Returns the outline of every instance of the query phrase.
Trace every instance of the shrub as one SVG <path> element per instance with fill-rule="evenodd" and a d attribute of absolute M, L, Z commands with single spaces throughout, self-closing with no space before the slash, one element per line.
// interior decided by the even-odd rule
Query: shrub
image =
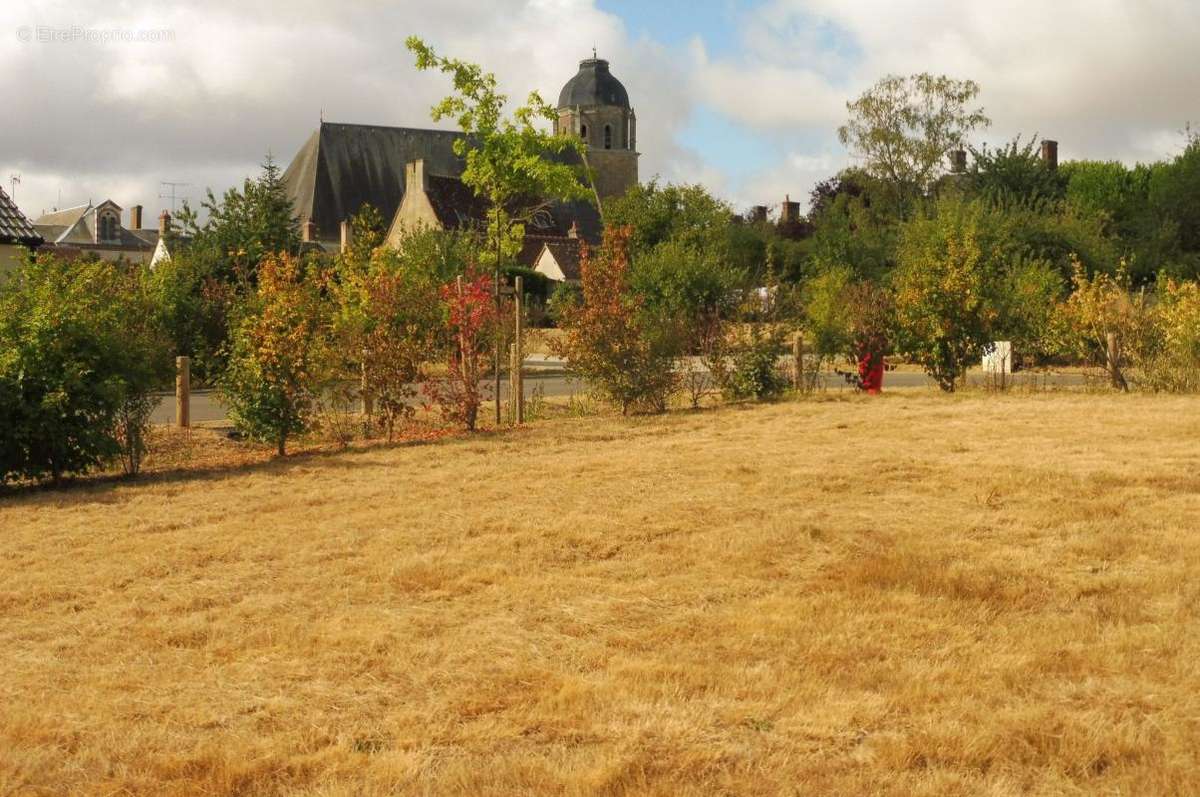
<path fill-rule="evenodd" d="M 1132 293 L 1128 274 L 1122 270 L 1115 276 L 1101 274 L 1089 279 L 1082 266 L 1076 263 L 1071 296 L 1060 306 L 1057 317 L 1060 345 L 1064 352 L 1103 364 L 1114 387 L 1125 391 L 1129 386 L 1124 371 L 1127 352 L 1141 349 L 1149 328 L 1149 316 L 1144 297 Z"/>
<path fill-rule="evenodd" d="M 219 380 L 219 388 L 237 428 L 250 437 L 275 443 L 279 456 L 285 455 L 288 437 L 306 431 L 326 374 L 328 358 L 329 309 L 323 294 L 324 275 L 289 254 L 266 257 L 260 264 L 257 291 L 244 300 L 230 330 L 228 365 Z"/>
<path fill-rule="evenodd" d="M 439 406 L 444 418 L 471 431 L 476 429 L 479 409 L 484 399 L 481 381 L 492 346 L 500 332 L 502 309 L 498 311 L 492 293 L 491 278 L 469 270 L 466 275 L 441 288 L 441 308 L 444 320 L 445 349 L 448 353 L 446 377 L 426 382 L 426 391 Z"/>
<path fill-rule="evenodd" d="M 720 378 L 725 394 L 735 400 L 746 399 L 765 400 L 777 398 L 787 386 L 787 378 L 779 367 L 779 356 L 782 346 L 783 334 L 780 327 L 768 324 L 753 323 L 748 325 L 745 338 L 734 347 L 729 368 Z"/>
<path fill-rule="evenodd" d="M 616 228 L 610 227 L 599 250 L 593 253 L 585 248 L 581 262 L 582 302 L 568 305 L 561 310 L 562 325 L 566 333 L 563 339 L 555 343 L 555 352 L 567 359 L 569 370 L 593 386 L 604 398 L 621 407 L 623 415 L 636 408 L 662 412 L 677 380 L 673 367 L 676 339 L 654 324 L 642 298 L 631 289 L 628 253 L 630 231 L 628 227 Z"/>
<path fill-rule="evenodd" d="M 1138 356 L 1145 386 L 1151 390 L 1181 393 L 1200 393 L 1200 285 L 1196 282 L 1179 282 L 1164 279 L 1158 290 L 1158 302 L 1152 311 L 1153 327 L 1150 339 Z"/>
<path fill-rule="evenodd" d="M 818 368 L 823 360 L 840 360 L 851 368 L 847 371 L 837 371 L 859 390 L 864 389 L 864 374 L 873 367 L 882 366 L 883 360 L 890 351 L 894 325 L 894 298 L 889 290 L 869 280 L 854 281 L 848 268 L 830 270 L 813 280 L 807 288 L 804 317 L 807 331 L 817 354 Z"/>
<path fill-rule="evenodd" d="M 145 447 L 144 431 L 153 403 L 152 392 L 169 378 L 170 358 L 147 299 L 144 271 L 140 267 L 86 260 L 67 262 L 44 254 L 30 261 L 0 287 L 0 413 L 5 431 L 0 448 L 0 479 L 49 477 L 57 483 L 66 475 L 83 473 L 120 456 L 127 472 L 137 473 Z"/>

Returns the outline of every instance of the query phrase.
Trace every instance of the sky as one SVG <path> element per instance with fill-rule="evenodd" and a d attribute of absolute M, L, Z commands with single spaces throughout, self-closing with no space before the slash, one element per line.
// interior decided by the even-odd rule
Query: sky
<path fill-rule="evenodd" d="M 518 100 L 534 88 L 552 102 L 593 47 L 625 85 L 637 112 L 641 178 L 702 184 L 740 209 L 756 204 L 777 205 L 787 194 L 805 202 L 812 186 L 852 162 L 835 135 L 851 100 L 884 75 L 928 72 L 975 80 L 993 126 L 975 136 L 974 144 L 1002 145 L 1018 134 L 1059 140 L 1061 158 L 1145 161 L 1170 157 L 1183 147 L 1185 125 L 1200 121 L 1200 8 L 1197 0 L 748 0 L 341 0 L 105 0 L 1 0 L 0 19 L 0 183 L 31 218 L 51 209 L 111 199 L 123 207 L 145 205 L 147 222 L 173 203 L 163 182 L 182 183 L 173 190 L 196 205 L 208 187 L 220 192 L 254 174 L 267 153 L 286 166 L 323 117 L 328 121 L 430 127 L 429 107 L 450 89 L 443 75 L 416 72 L 403 40 L 416 33 L 442 52 L 479 63 L 496 74 L 504 91 Z"/>

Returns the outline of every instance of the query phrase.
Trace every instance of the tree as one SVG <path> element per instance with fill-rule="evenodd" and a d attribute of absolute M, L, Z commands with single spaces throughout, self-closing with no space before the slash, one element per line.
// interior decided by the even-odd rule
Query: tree
<path fill-rule="evenodd" d="M 253 281 L 260 262 L 269 256 L 283 254 L 297 254 L 300 245 L 299 225 L 282 181 L 282 174 L 269 153 L 257 179 L 246 178 L 241 189 L 229 188 L 218 202 L 210 189 L 202 206 L 209 216 L 201 225 L 196 213 L 185 203 L 179 218 L 182 230 L 192 238 L 185 248 L 194 256 L 208 260 L 215 278 L 225 282 Z"/>
<path fill-rule="evenodd" d="M 731 206 L 709 193 L 702 185 L 669 185 L 661 186 L 655 178 L 647 183 L 632 186 L 625 195 L 610 202 L 606 212 L 606 224 L 616 228 L 629 227 L 629 256 L 635 260 L 643 254 L 666 242 L 674 242 L 698 251 L 707 251 L 719 257 L 727 254 L 729 232 L 734 216 Z"/>
<path fill-rule="evenodd" d="M 899 254 L 900 263 L 894 278 L 899 349 L 918 361 L 943 391 L 952 392 L 970 363 L 990 340 L 990 331 L 997 315 L 991 292 L 997 267 L 996 242 L 986 223 L 985 210 L 978 202 L 939 201 L 934 216 L 914 219 L 904 229 Z"/>
<path fill-rule="evenodd" d="M 580 180 L 580 170 L 569 161 L 573 157 L 583 161 L 586 155 L 582 141 L 573 135 L 547 133 L 535 125 L 556 120 L 556 112 L 535 90 L 507 119 L 503 112 L 508 97 L 498 92 L 496 76 L 469 62 L 440 56 L 417 36 L 409 36 L 405 46 L 414 53 L 418 70 L 436 69 L 452 77 L 455 93 L 432 108 L 433 121 L 454 118 L 465 136 L 454 142 L 454 152 L 466 162 L 460 179 L 489 203 L 488 245 L 478 260 L 493 267 L 493 294 L 498 312 L 500 303 L 500 276 L 505 258 L 512 258 L 522 247 L 525 225 L 556 200 L 583 200 L 595 195 L 594 185 L 590 192 Z M 494 371 L 498 390 L 501 351 L 497 340 Z M 500 421 L 500 405 L 497 397 L 496 422 Z"/>
<path fill-rule="evenodd" d="M 556 352 L 567 360 L 569 370 L 621 408 L 624 415 L 637 408 L 662 412 L 675 385 L 674 356 L 677 339 L 651 322 L 650 314 L 646 312 L 645 299 L 631 289 L 629 269 L 629 228 L 608 227 L 601 247 L 595 253 L 585 247 L 581 261 L 582 302 L 569 304 L 560 311 L 565 337 L 554 345 Z"/>
<path fill-rule="evenodd" d="M 489 294 L 487 277 L 469 270 L 467 274 L 440 288 L 445 349 L 448 353 L 446 374 L 444 378 L 428 381 L 425 386 L 427 394 L 440 406 L 443 417 L 471 431 L 476 429 L 478 412 L 483 400 L 481 381 L 485 354 L 499 334 L 502 312 L 493 302 Z"/>
<path fill-rule="evenodd" d="M 985 144 L 981 148 L 969 147 L 973 160 L 968 175 L 968 183 L 973 194 L 994 205 L 1028 207 L 1038 209 L 1050 208 L 1064 198 L 1067 180 L 1063 173 L 1049 168 L 1044 164 L 1037 149 L 1037 135 L 1023 145 L 1019 135 L 1006 145 L 992 150 Z"/>
<path fill-rule="evenodd" d="M 167 380 L 171 363 L 146 290 L 144 271 L 139 267 L 85 259 L 68 262 L 46 254 L 32 258 L 0 286 L 0 429 L 0 479 L 50 477 L 56 484 L 69 474 L 83 473 L 119 457 L 129 473 L 137 473 L 145 447 L 145 428 L 152 402 L 150 394 Z"/>
<path fill-rule="evenodd" d="M 328 357 L 329 313 L 325 291 L 325 277 L 315 265 L 285 254 L 265 257 L 259 265 L 257 290 L 243 300 L 231 329 L 227 366 L 218 383 L 236 426 L 250 437 L 275 443 L 279 456 L 285 456 L 288 438 L 305 431 L 325 380 Z"/>
<path fill-rule="evenodd" d="M 887 183 L 906 206 L 918 197 L 927 194 L 935 179 L 944 171 L 948 152 L 962 145 L 973 130 L 991 124 L 982 108 L 968 108 L 980 91 L 975 82 L 922 73 L 907 77 L 888 75 L 846 106 L 851 116 L 838 132 L 840 141 L 863 161 L 863 167 L 869 174 Z"/>

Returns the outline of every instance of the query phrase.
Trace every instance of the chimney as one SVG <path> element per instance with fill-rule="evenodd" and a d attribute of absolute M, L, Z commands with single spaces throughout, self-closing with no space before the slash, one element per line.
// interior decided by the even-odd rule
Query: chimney
<path fill-rule="evenodd" d="M 171 224 L 172 218 L 170 212 L 164 209 L 159 216 L 159 237 L 165 237 L 171 232 Z M 140 206 L 138 209 L 140 214 Z"/>
<path fill-rule="evenodd" d="M 1051 140 L 1043 140 L 1041 143 L 1041 155 L 1044 166 L 1051 171 L 1057 170 L 1058 160 L 1058 142 Z"/>
<path fill-rule="evenodd" d="M 579 236 L 579 232 L 577 222 L 573 220 L 570 228 L 567 233 L 567 237 L 573 239 L 577 239 Z"/>
<path fill-rule="evenodd" d="M 310 216 L 302 226 L 302 242 L 315 242 L 317 235 L 317 228 L 315 223 Z"/>
<path fill-rule="evenodd" d="M 140 230 L 142 227 L 142 220 L 143 206 L 139 204 L 131 207 L 130 210 L 130 224 L 129 229 L 134 230 Z"/>
<path fill-rule="evenodd" d="M 751 207 L 749 217 L 750 223 L 765 223 L 767 219 L 768 209 L 766 205 L 756 205 Z"/>
<path fill-rule="evenodd" d="M 428 177 L 426 173 L 424 159 L 418 159 L 407 163 L 406 168 L 406 183 L 405 190 L 406 192 L 415 185 L 419 185 L 423 191 L 428 191 Z"/>
<path fill-rule="evenodd" d="M 348 220 L 342 220 L 340 227 L 340 251 L 343 253 L 347 252 L 351 245 L 353 237 L 352 223 Z"/>
<path fill-rule="evenodd" d="M 799 222 L 799 203 L 790 200 L 790 195 L 786 195 L 785 200 L 782 204 L 782 211 L 780 220 L 780 224 L 785 225 L 795 224 Z"/>
<path fill-rule="evenodd" d="M 959 148 L 949 152 L 950 162 L 950 169 L 953 174 L 962 174 L 966 172 L 967 168 L 967 154 L 965 150 Z"/>

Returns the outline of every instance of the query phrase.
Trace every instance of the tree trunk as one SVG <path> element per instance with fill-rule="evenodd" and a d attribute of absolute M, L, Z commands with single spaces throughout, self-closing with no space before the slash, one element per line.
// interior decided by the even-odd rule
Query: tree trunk
<path fill-rule="evenodd" d="M 284 457 L 286 454 L 286 447 L 287 433 L 281 433 L 278 438 L 277 443 L 277 453 L 279 457 Z"/>

